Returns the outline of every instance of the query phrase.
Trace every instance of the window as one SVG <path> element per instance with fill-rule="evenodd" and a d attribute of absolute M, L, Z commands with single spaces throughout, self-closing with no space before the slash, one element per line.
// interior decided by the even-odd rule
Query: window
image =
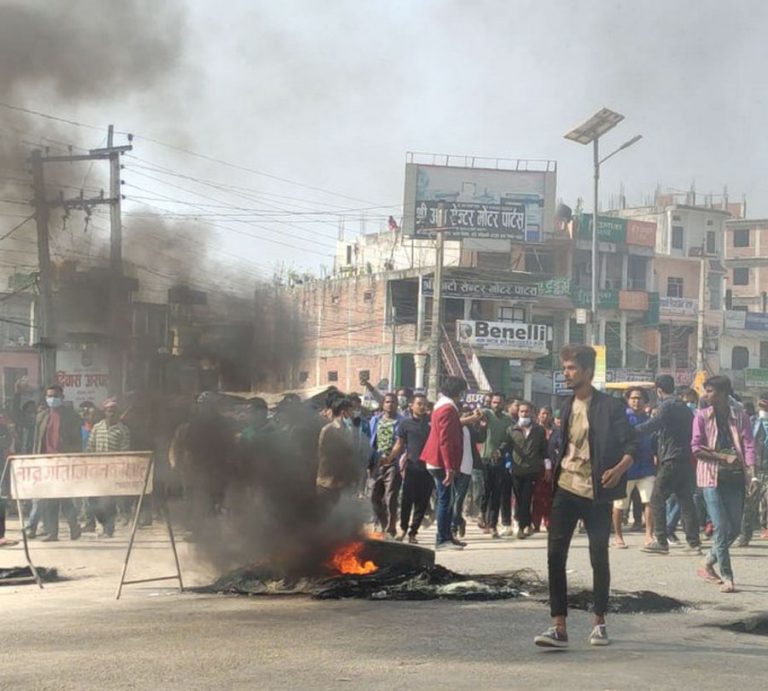
<path fill-rule="evenodd" d="M 707 231 L 706 236 L 706 254 L 716 254 L 716 239 L 714 231 Z"/>
<path fill-rule="evenodd" d="M 663 368 L 680 369 L 688 368 L 690 361 L 690 354 L 689 349 L 691 338 L 693 331 L 693 327 L 666 325 L 659 325 L 660 341 L 659 366 Z"/>
<path fill-rule="evenodd" d="M 524 308 L 510 307 L 499 307 L 499 321 L 512 322 L 525 322 L 525 312 Z"/>
<path fill-rule="evenodd" d="M 743 370 L 749 367 L 749 350 L 743 346 L 735 346 L 732 350 L 732 358 L 731 369 L 736 370 Z"/>
<path fill-rule="evenodd" d="M 684 228 L 681 226 L 672 226 L 671 245 L 672 249 L 678 249 L 682 250 L 684 247 Z"/>
<path fill-rule="evenodd" d="M 525 253 L 525 271 L 533 273 L 540 273 L 550 275 L 554 274 L 554 261 L 552 253 L 544 251 L 538 248 L 532 248 L 528 247 Z"/>
<path fill-rule="evenodd" d="M 683 277 L 668 277 L 667 284 L 667 297 L 674 298 L 683 298 Z"/>
<path fill-rule="evenodd" d="M 338 371 L 329 371 L 328 374 L 328 381 L 331 382 L 338 382 Z"/>
<path fill-rule="evenodd" d="M 744 248 L 750 246 L 750 229 L 735 229 L 733 232 L 733 247 L 738 248 Z"/>
<path fill-rule="evenodd" d="M 712 226 L 714 225 L 714 221 L 710 219 L 711 220 L 707 220 L 706 223 L 707 226 Z"/>
<path fill-rule="evenodd" d="M 768 341 L 760 341 L 760 345 L 759 368 L 768 368 Z"/>
<path fill-rule="evenodd" d="M 309 379 L 309 372 L 307 371 L 301 371 L 299 374 L 299 381 L 300 383 L 304 383 L 308 381 Z"/>
<path fill-rule="evenodd" d="M 749 267 L 739 267 L 733 269 L 733 285 L 738 286 L 745 286 L 749 285 Z"/>
<path fill-rule="evenodd" d="M 370 381 L 370 370 L 360 370 L 359 373 L 359 381 L 361 382 L 365 382 Z"/>
<path fill-rule="evenodd" d="M 642 256 L 630 255 L 628 261 L 628 284 L 627 288 L 630 290 L 646 290 L 646 279 L 648 258 Z"/>
<path fill-rule="evenodd" d="M 346 262 L 347 266 L 352 264 L 352 246 L 347 244 L 346 249 Z"/>
<path fill-rule="evenodd" d="M 363 294 L 363 301 L 366 302 L 372 302 L 373 300 L 373 292 L 371 291 L 365 291 Z"/>

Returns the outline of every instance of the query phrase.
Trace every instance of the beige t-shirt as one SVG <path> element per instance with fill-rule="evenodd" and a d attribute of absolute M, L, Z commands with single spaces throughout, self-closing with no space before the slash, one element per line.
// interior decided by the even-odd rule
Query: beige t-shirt
<path fill-rule="evenodd" d="M 588 413 L 591 397 L 584 400 L 574 397 L 569 422 L 566 452 L 561 463 L 561 470 L 558 481 L 559 487 L 572 493 L 590 499 L 594 499 L 594 493 L 588 436 L 589 430 Z"/>

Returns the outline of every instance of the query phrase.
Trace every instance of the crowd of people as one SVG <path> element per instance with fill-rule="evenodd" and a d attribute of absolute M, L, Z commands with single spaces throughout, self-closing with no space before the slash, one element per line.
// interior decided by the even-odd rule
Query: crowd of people
<path fill-rule="evenodd" d="M 5 536 L 6 498 L 9 494 L 10 476 L 6 460 L 11 455 L 76 453 L 98 453 L 127 451 L 131 449 L 130 431 L 122 421 L 117 399 L 109 398 L 97 406 L 92 401 L 85 401 L 77 409 L 67 404 L 61 385 L 53 384 L 46 389 L 44 399 L 39 405 L 34 401 L 26 401 L 23 405 L 18 391 L 11 415 L 0 415 L 0 454 L 2 478 L 2 490 L 0 498 L 0 547 L 14 545 L 19 542 Z M 40 538 L 43 542 L 55 542 L 59 540 L 59 523 L 63 516 L 69 527 L 70 540 L 78 540 L 84 532 L 95 532 L 97 523 L 101 526 L 101 537 L 111 538 L 114 534 L 115 522 L 119 512 L 126 522 L 133 510 L 134 498 L 89 497 L 80 499 L 46 499 L 34 500 L 29 503 L 24 529 L 28 539 Z"/>
<path fill-rule="evenodd" d="M 595 350 L 585 346 L 566 346 L 560 354 L 570 393 L 559 411 L 498 393 L 487 394 L 476 406 L 465 403 L 466 381 L 452 377 L 444 378 L 436 402 L 406 388 L 385 394 L 362 381 L 374 406 L 364 406 L 362 395 L 330 389 L 321 403 L 311 407 L 288 394 L 272 414 L 263 398 L 246 401 L 246 413 L 228 417 L 216 410 L 215 395 L 203 394 L 191 419 L 177 427 L 167 453 L 170 467 L 180 473 L 182 490 L 187 496 L 203 495 L 212 515 L 221 510 L 227 490 L 189 471 L 198 462 L 206 466 L 215 455 L 220 465 L 239 450 L 263 450 L 276 435 L 299 446 L 300 468 L 280 468 L 311 488 L 318 506 L 328 514 L 344 494 L 370 503 L 371 523 L 383 538 L 416 544 L 427 521 L 436 523 L 435 550 L 462 550 L 468 519 L 492 540 L 507 538 L 523 540 L 540 531 L 547 530 L 550 598 L 554 626 L 536 638 L 537 644 L 560 647 L 566 644 L 566 559 L 574 531 L 586 532 L 594 575 L 595 623 L 591 643 L 607 644 L 605 621 L 609 585 L 608 548 L 626 549 L 625 530 L 644 532 L 643 553 L 659 556 L 678 546 L 686 554 L 704 556 L 697 575 L 728 593 L 735 592 L 731 547 L 747 545 L 757 534 L 768 539 L 768 392 L 760 397 L 756 411 L 738 401 L 727 376 L 711 376 L 704 384 L 701 400 L 694 390 L 677 391 L 672 377 L 663 374 L 650 386 L 631 386 L 620 399 L 593 388 Z M 13 416 L 0 418 L 0 448 L 3 458 L 11 454 L 104 453 L 131 449 L 131 434 L 116 399 L 75 407 L 66 404 L 61 386 L 51 385 L 40 405 L 31 401 L 15 407 Z M 70 540 L 100 524 L 104 538 L 114 536 L 116 518 L 132 515 L 134 499 L 93 497 L 81 500 L 49 499 L 32 502 L 24 529 L 28 538 L 58 541 L 60 516 L 68 522 Z M 16 542 L 5 537 L 5 503 L 0 504 L 0 547 Z M 3 496 L 7 496 L 8 474 L 3 472 Z M 705 540 L 712 540 L 706 554 L 701 551 Z M 677 537 L 680 523 L 686 542 Z"/>

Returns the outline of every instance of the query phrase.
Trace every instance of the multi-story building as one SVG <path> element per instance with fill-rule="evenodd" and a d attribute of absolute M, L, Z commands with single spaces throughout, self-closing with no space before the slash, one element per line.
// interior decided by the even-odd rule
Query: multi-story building
<path fill-rule="evenodd" d="M 731 376 L 737 388 L 753 395 L 768 390 L 768 219 L 734 219 L 726 222 L 725 247 L 725 265 L 727 269 L 725 328 L 721 350 L 721 368 Z"/>
<path fill-rule="evenodd" d="M 651 206 L 620 209 L 612 213 L 626 219 L 629 225 L 637 221 L 652 223 L 657 228 L 651 256 L 649 289 L 658 294 L 658 323 L 640 330 L 636 343 L 646 355 L 649 366 L 657 372 L 673 374 L 680 385 L 690 384 L 697 369 L 716 373 L 720 368 L 720 340 L 722 335 L 723 283 L 725 271 L 722 261 L 725 255 L 725 223 L 737 209 L 735 205 L 714 206 L 708 199 L 705 205 L 696 205 L 695 197 L 689 193 L 684 200 L 677 200 L 674 195 L 657 195 L 656 203 Z"/>

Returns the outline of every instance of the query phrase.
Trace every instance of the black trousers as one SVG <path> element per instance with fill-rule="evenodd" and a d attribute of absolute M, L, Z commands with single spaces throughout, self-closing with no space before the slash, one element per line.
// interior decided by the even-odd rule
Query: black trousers
<path fill-rule="evenodd" d="M 426 513 L 434 487 L 434 480 L 427 470 L 406 469 L 402 487 L 402 492 L 400 524 L 401 530 L 412 536 L 416 536 Z"/>
<path fill-rule="evenodd" d="M 500 512 L 503 526 L 510 526 L 512 517 L 511 503 L 512 493 L 512 476 L 502 463 L 492 463 L 487 465 L 486 484 L 486 490 L 488 494 L 488 502 L 486 523 L 490 527 L 495 529 L 498 524 Z"/>
<path fill-rule="evenodd" d="M 395 535 L 396 533 L 399 492 L 402 480 L 397 462 L 394 462 L 387 466 L 377 469 L 377 474 L 372 488 L 371 499 L 375 516 L 383 532 Z"/>
<path fill-rule="evenodd" d="M 537 474 L 528 474 L 530 475 L 512 476 L 512 487 L 515 499 L 515 518 L 518 524 L 519 528 L 526 528 L 530 526 L 532 521 L 531 514 L 532 500 L 536 485 Z"/>
<path fill-rule="evenodd" d="M 650 502 L 654 525 L 654 531 L 658 542 L 662 545 L 668 544 L 666 527 L 667 523 L 666 512 L 666 501 L 672 494 L 676 495 L 681 508 L 683 527 L 689 546 L 700 546 L 699 523 L 693 498 L 695 487 L 695 475 L 693 467 L 687 459 L 671 461 L 664 461 L 659 466 Z"/>
<path fill-rule="evenodd" d="M 571 540 L 579 520 L 583 521 L 588 536 L 590 560 L 593 572 L 594 613 L 599 616 L 605 615 L 607 609 L 610 585 L 609 550 L 612 510 L 612 502 L 598 502 L 578 496 L 560 488 L 556 488 L 553 500 L 548 537 L 548 566 L 551 616 L 567 616 L 567 589 L 566 564 Z"/>

